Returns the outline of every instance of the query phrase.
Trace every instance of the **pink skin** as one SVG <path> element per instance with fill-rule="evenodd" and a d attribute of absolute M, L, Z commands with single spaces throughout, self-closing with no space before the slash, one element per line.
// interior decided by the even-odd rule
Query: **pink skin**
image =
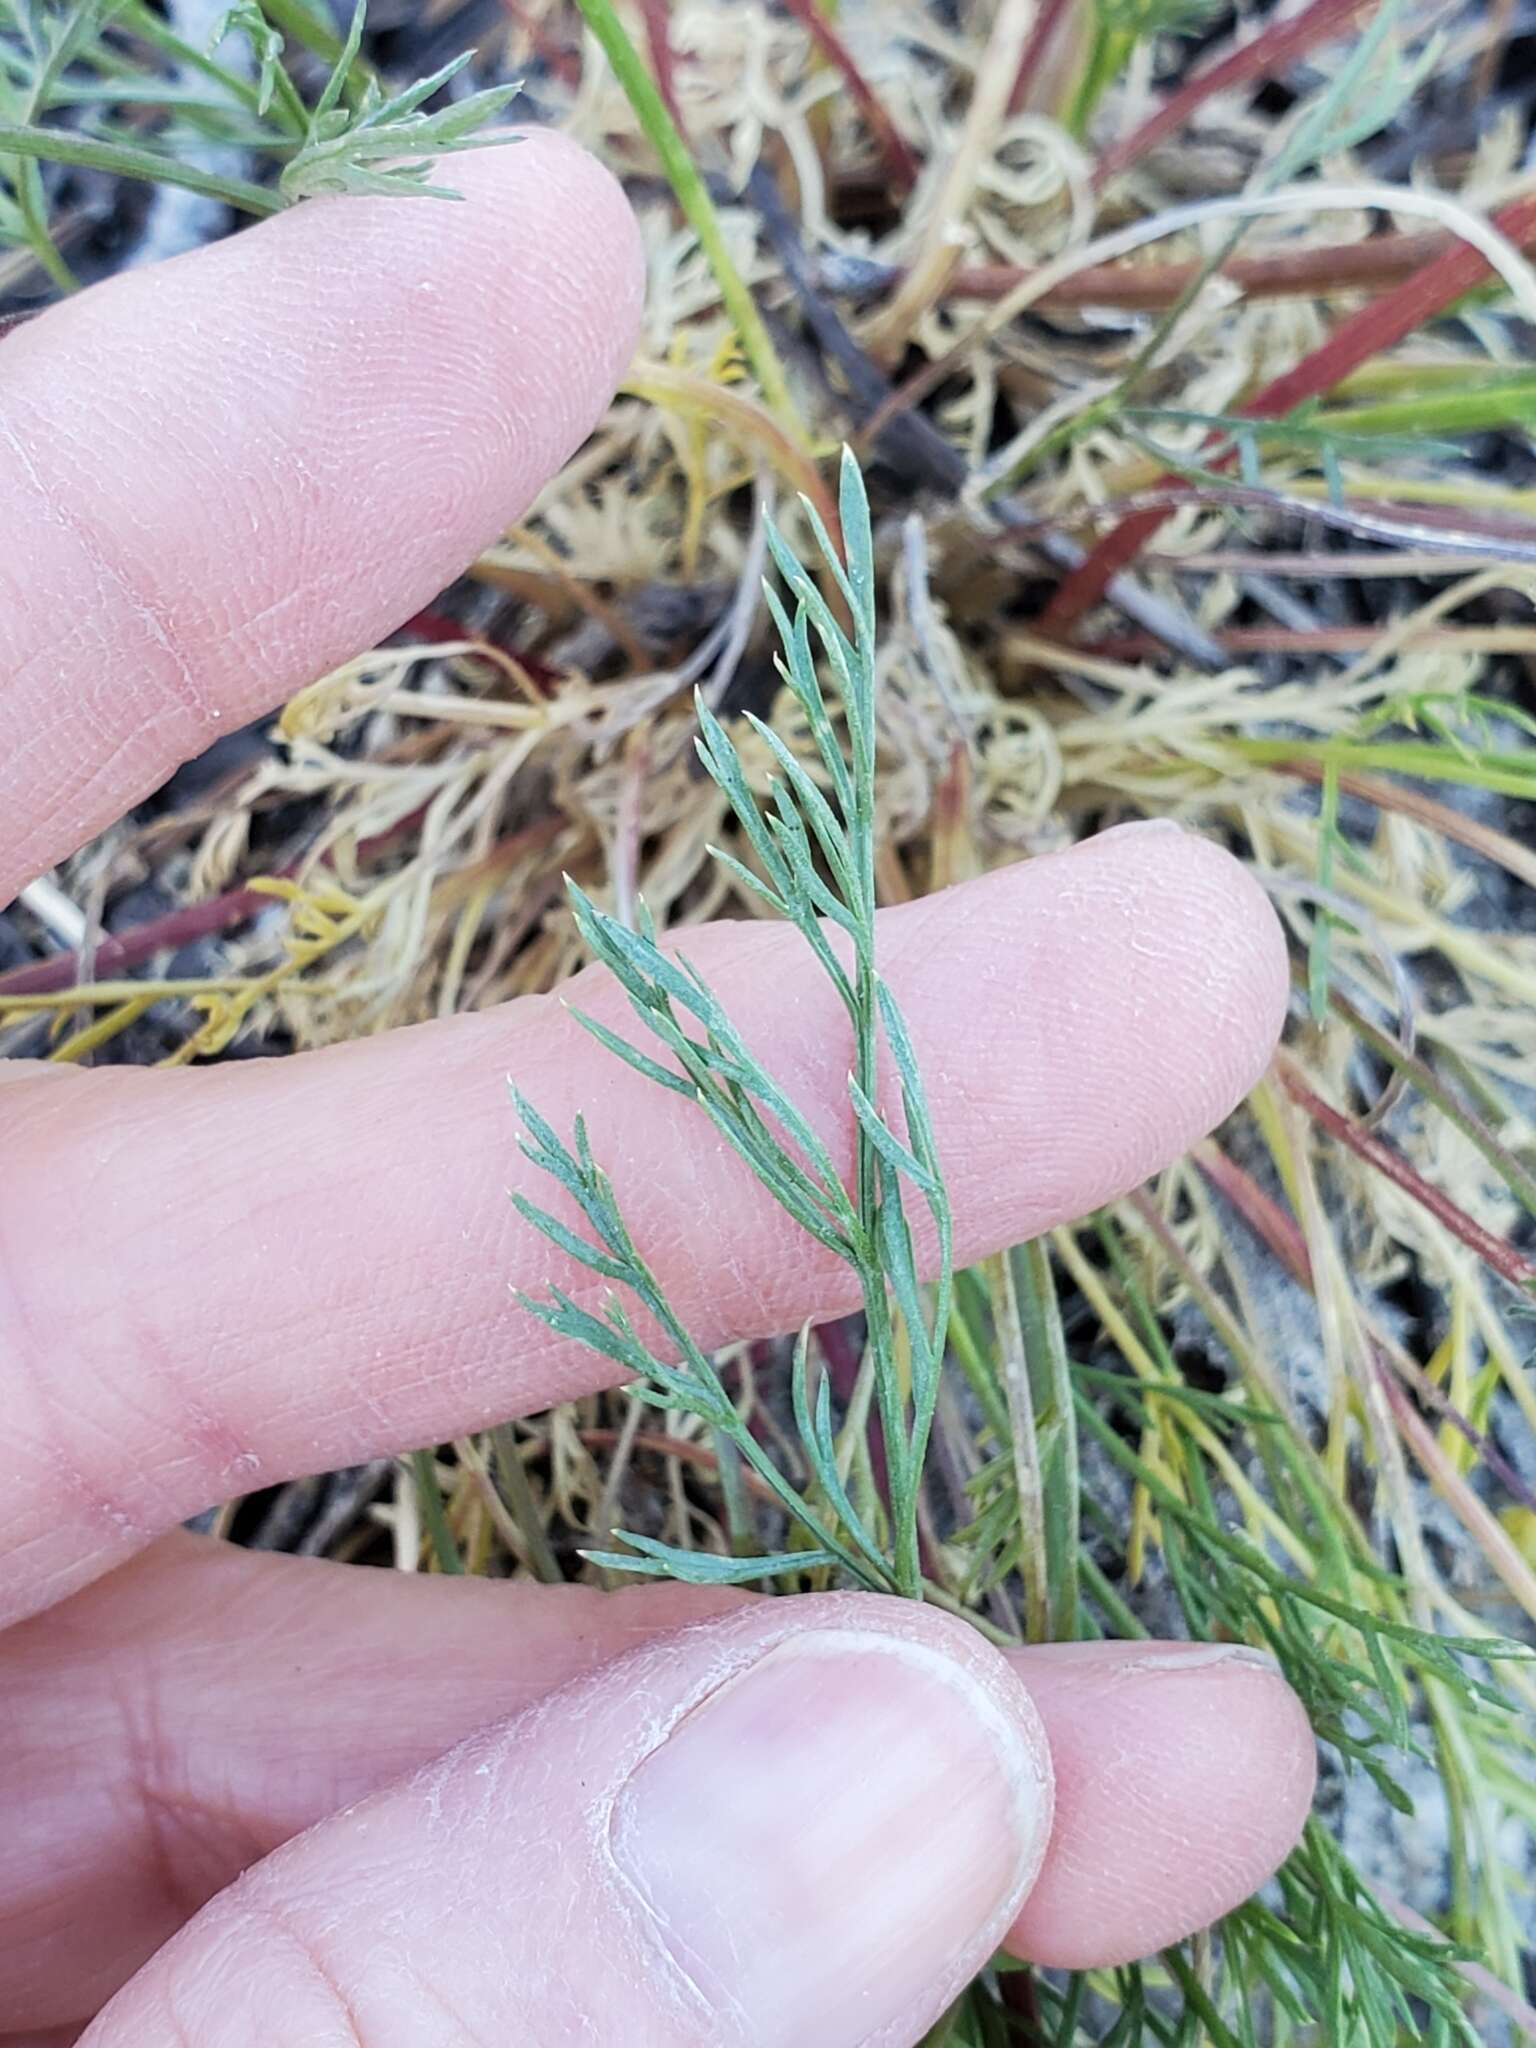
<path fill-rule="evenodd" d="M 1252 1661 L 1149 1646 L 999 1655 L 942 1616 L 856 1598 L 760 1603 L 664 1588 L 629 1596 L 400 1578 L 240 1555 L 161 1531 L 228 1491 L 466 1430 L 600 1384 L 594 1360 L 552 1342 L 510 1298 L 557 1267 L 505 1198 L 522 1173 L 498 1089 L 507 1068 L 559 1125 L 588 1106 L 596 1142 L 674 1295 L 709 1341 L 776 1330 L 848 1302 L 845 1288 L 673 1101 L 618 1071 L 552 1003 L 534 1002 L 281 1063 L 183 1074 L 0 1069 L 0 1617 L 19 1623 L 0 1644 L 0 2048 L 70 2041 L 85 2021 L 93 2048 L 310 2039 L 370 2048 L 500 2039 L 908 2044 L 999 1937 L 1047 1962 L 1113 1962 L 1157 1947 L 1236 1904 L 1291 1846 L 1312 1789 L 1307 1727 L 1284 1683 Z M 532 496 L 596 418 L 632 346 L 640 303 L 635 232 L 615 186 L 571 145 L 543 135 L 454 168 L 466 205 L 313 204 L 211 251 L 88 294 L 7 338 L 0 437 L 0 897 L 116 815 L 226 723 L 252 717 L 407 617 Z M 1157 830 L 1109 837 L 884 916 L 883 953 L 925 1060 L 966 1258 L 1040 1230 L 1138 1182 L 1223 1116 L 1268 1060 L 1285 1000 L 1277 927 L 1246 875 L 1212 847 Z M 849 1150 L 839 1020 L 784 933 L 736 927 L 689 933 L 688 946 L 842 1154 Z M 614 991 L 591 979 L 581 999 L 614 1015 Z"/>

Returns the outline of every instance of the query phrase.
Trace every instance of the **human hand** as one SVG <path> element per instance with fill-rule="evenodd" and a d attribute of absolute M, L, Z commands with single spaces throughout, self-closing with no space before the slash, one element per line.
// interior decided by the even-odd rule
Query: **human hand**
<path fill-rule="evenodd" d="M 1109 1963 L 1152 1951 L 1236 1905 L 1290 1848 L 1312 1792 L 1312 1743 L 1295 1698 L 1261 1659 L 1212 1646 L 1100 1645 L 1001 1654 L 933 1610 L 856 1595 L 762 1601 L 671 1586 L 623 1594 L 402 1576 L 248 1553 L 176 1532 L 179 1520 L 229 1494 L 473 1429 L 590 1390 L 601 1370 L 521 1312 L 510 1289 L 544 1281 L 551 1258 L 505 1197 L 525 1175 L 500 1087 L 509 1068 L 559 1126 L 580 1109 L 673 1299 L 711 1344 L 852 1306 L 745 1172 L 654 1090 L 607 1062 L 554 1002 L 537 999 L 312 1055 L 183 1073 L 0 1066 L 0 1805 L 0 2048 L 85 2039 L 95 2048 L 433 2048 L 485 2043 L 910 2044 L 1000 1941 L 1045 1964 Z M 156 272 L 128 274 L 8 336 L 0 365 L 0 903 L 228 727 L 255 716 L 408 617 L 520 508 L 591 427 L 634 343 L 640 290 L 633 224 L 611 181 L 570 145 L 545 135 L 454 167 L 466 204 L 316 203 Z M 882 960 L 920 1046 L 967 1260 L 1084 1212 L 1153 1172 L 1227 1112 L 1267 1061 L 1285 1000 L 1284 952 L 1258 890 L 1221 852 L 1173 831 L 1135 830 L 884 915 Z M 787 935 L 757 924 L 691 934 L 692 955 L 838 1144 L 844 1056 L 824 985 Z"/>

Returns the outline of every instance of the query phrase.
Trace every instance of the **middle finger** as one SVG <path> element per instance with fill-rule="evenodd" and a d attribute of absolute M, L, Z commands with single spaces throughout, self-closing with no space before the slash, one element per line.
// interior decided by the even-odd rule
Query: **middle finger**
<path fill-rule="evenodd" d="M 853 1274 L 805 1237 L 697 1112 L 603 1053 L 552 998 L 536 999 L 286 1060 L 193 1072 L 46 1073 L 5 1087 L 6 1169 L 0 1197 L 0 1565 L 0 1621 L 36 1610 L 208 1504 L 277 1480 L 444 1438 L 613 1382 L 614 1368 L 548 1333 L 513 1297 L 556 1279 L 595 1306 L 607 1286 L 558 1254 L 512 1210 L 508 1182 L 549 1203 L 551 1188 L 520 1156 L 502 1081 L 507 1072 L 560 1131 L 583 1112 L 641 1250 L 702 1345 L 776 1333 L 856 1305 Z M 921 1061 L 956 1216 L 956 1257 L 964 1264 L 1094 1208 L 1157 1170 L 1232 1109 L 1269 1060 L 1288 991 L 1278 924 L 1251 876 L 1217 848 L 1172 829 L 1141 826 L 880 914 L 879 952 Z M 687 931 L 682 942 L 740 1028 L 851 1171 L 848 1023 L 834 990 L 793 930 L 740 923 Z M 612 982 L 586 977 L 577 999 L 623 1031 L 634 1023 Z"/>

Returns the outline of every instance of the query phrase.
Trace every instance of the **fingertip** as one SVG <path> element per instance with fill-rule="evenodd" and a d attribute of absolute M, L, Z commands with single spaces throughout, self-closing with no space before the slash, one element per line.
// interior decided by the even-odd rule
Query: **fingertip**
<path fill-rule="evenodd" d="M 1189 1044 L 1212 1048 L 1217 1057 L 1202 1064 L 1210 1124 L 1226 1116 L 1264 1072 L 1280 1037 L 1289 998 L 1290 978 L 1285 935 L 1273 906 L 1252 869 L 1217 842 L 1167 819 L 1120 826 L 1082 843 L 1070 857 L 1100 862 L 1141 906 L 1148 931 L 1142 956 L 1167 962 L 1165 1005 L 1171 1037 L 1190 1033 Z"/>
<path fill-rule="evenodd" d="M 1170 823 L 1117 828 L 1065 852 L 1009 866 L 890 914 L 891 948 L 913 991 L 903 999 L 918 1044 L 964 1043 L 964 1070 L 929 1067 L 938 1128 L 964 1130 L 966 1142 L 950 1154 L 963 1262 L 1092 1210 L 1138 1186 L 1223 1121 L 1256 1082 L 1272 1056 L 1285 1009 L 1288 973 L 1279 925 L 1255 879 L 1225 850 Z M 945 1100 L 946 1089 L 961 1093 L 963 1115 Z"/>
<path fill-rule="evenodd" d="M 614 1857 L 687 1975 L 719 2009 L 751 2013 L 753 2042 L 849 2044 L 889 2048 L 917 2037 L 994 1948 L 1035 1876 L 1050 1835 L 1053 1787 L 1048 1746 L 1035 1708 L 1006 1661 L 965 1624 L 915 1604 L 855 1593 L 766 1602 L 673 1639 L 676 1667 L 704 1658 L 711 1686 L 626 1784 L 614 1811 Z M 755 1951 L 744 1929 L 774 1931 Z"/>
<path fill-rule="evenodd" d="M 1209 1925 L 1253 1894 L 1289 1854 L 1305 1825 L 1316 1783 L 1315 1739 L 1300 1701 L 1272 1661 L 1241 1646 L 1149 1643 L 1076 1645 L 1017 1653 L 1015 1661 L 1045 1721 L 1056 1775 L 1056 1826 L 1041 1876 L 1005 1940 L 1008 1949 L 1048 1968 L 1108 1967 L 1144 1957 Z"/>
<path fill-rule="evenodd" d="M 514 131 L 507 144 L 451 160 L 440 173 L 487 222 L 494 240 L 513 235 L 521 246 L 530 216 L 538 231 L 534 247 L 556 259 L 550 280 L 555 300 L 568 294 L 568 312 L 590 332 L 594 352 L 591 366 L 595 409 L 602 409 L 633 356 L 639 337 L 645 282 L 644 253 L 637 219 L 615 174 L 583 145 L 554 129 L 527 128 Z M 560 223 L 556 240 L 545 240 L 552 217 Z M 524 273 L 506 277 L 515 289 Z M 520 324 L 513 313 L 513 334 Z"/>
<path fill-rule="evenodd" d="M 448 160 L 438 174 L 461 198 L 353 196 L 305 201 L 245 232 L 159 265 L 123 273 L 32 321 L 6 344 L 6 434 L 0 437 L 0 523 L 28 574 L 0 588 L 0 900 L 107 823 L 226 725 L 249 719 L 396 629 L 517 517 L 599 421 L 636 344 L 643 288 L 639 230 L 614 178 L 574 142 L 542 130 Z"/>

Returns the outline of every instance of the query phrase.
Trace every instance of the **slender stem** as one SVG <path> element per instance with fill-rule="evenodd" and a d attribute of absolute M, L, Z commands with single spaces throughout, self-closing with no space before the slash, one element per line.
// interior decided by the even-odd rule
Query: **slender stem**
<path fill-rule="evenodd" d="M 886 1591 L 890 1589 L 873 1573 L 869 1562 L 859 1557 L 841 1542 L 799 1492 L 793 1487 L 749 1430 L 742 1427 L 731 1437 L 747 1464 L 764 1482 L 793 1519 L 799 1521 L 821 1547 L 831 1553 L 862 1586 L 871 1591 Z"/>
<path fill-rule="evenodd" d="M 464 1566 L 449 1526 L 437 1478 L 435 1453 L 424 1449 L 412 1452 L 410 1463 L 417 1496 L 433 1551 L 441 1571 L 449 1575 L 464 1575 Z"/>
<path fill-rule="evenodd" d="M 1331 1006 L 1360 1038 L 1418 1090 L 1474 1145 L 1525 1208 L 1536 1216 L 1536 1179 L 1478 1116 L 1466 1107 L 1426 1062 L 1403 1046 L 1389 1034 L 1378 1029 L 1335 990 Z"/>
<path fill-rule="evenodd" d="M 1315 762 L 1323 767 L 1333 763 L 1344 769 L 1377 769 L 1431 780 L 1467 784 L 1489 791 L 1530 800 L 1536 795 L 1536 765 L 1515 752 L 1465 751 L 1424 741 L 1388 742 L 1313 741 L 1234 735 L 1223 743 L 1227 751 L 1260 765 L 1287 765 L 1293 761 Z"/>
<path fill-rule="evenodd" d="M 39 166 L 35 160 L 23 160 L 16 181 L 16 201 L 29 244 L 46 273 L 57 287 L 68 294 L 78 288 L 78 282 L 53 240 L 48 224 L 48 209 Z M 49 97 L 61 69 L 67 64 L 77 36 L 67 29 L 56 37 L 50 52 L 18 107 L 18 124 L 32 127 L 49 104 Z"/>
<path fill-rule="evenodd" d="M 269 216 L 283 209 L 284 202 L 276 192 L 255 183 L 206 171 L 153 150 L 55 129 L 0 124 L 0 154 L 67 164 L 149 182 L 176 185 L 256 216 Z"/>
<path fill-rule="evenodd" d="M 216 84 L 248 113 L 255 116 L 258 108 L 258 90 L 252 82 L 218 64 L 215 59 L 173 33 L 150 7 L 137 0 L 131 0 L 129 7 L 117 17 L 118 25 L 168 58 L 179 68 L 194 70 Z M 303 128 L 303 107 L 298 102 L 299 117 L 294 133 L 301 133 Z M 295 101 L 297 96 L 282 74 Z"/>
<path fill-rule="evenodd" d="M 1072 135 L 1079 140 L 1083 138 L 1098 102 L 1123 65 L 1134 46 L 1134 38 L 1121 31 L 1112 30 L 1099 19 L 1095 26 L 1088 65 L 1075 93 L 1064 124 Z"/>
<path fill-rule="evenodd" d="M 1022 1246 L 1011 1261 L 1025 1355 L 1038 1411 L 1050 1419 L 1050 1448 L 1042 1463 L 1045 1557 L 1049 1592 L 1048 1612 L 1049 1640 L 1073 1640 L 1078 1633 L 1079 1469 L 1075 1405 L 1070 1364 L 1046 1240 L 1036 1238 Z"/>
<path fill-rule="evenodd" d="M 716 1457 L 717 1473 L 726 1514 L 727 1528 L 733 1552 L 738 1556 L 757 1555 L 761 1547 L 748 1490 L 745 1484 L 742 1459 L 731 1434 L 712 1424 L 710 1434 Z"/>
<path fill-rule="evenodd" d="M 764 1481 L 792 1519 L 800 1521 L 822 1547 L 834 1555 L 845 1568 L 870 1590 L 885 1590 L 866 1562 L 839 1539 L 781 1471 L 737 1415 L 713 1361 L 694 1341 L 650 1273 L 636 1261 L 644 1284 L 636 1288 L 642 1300 L 676 1347 L 690 1371 L 723 1415 L 731 1439 L 747 1464 Z"/>
<path fill-rule="evenodd" d="M 917 1515 L 917 1474 L 895 1347 L 895 1334 L 879 1245 L 880 1170 L 875 1148 L 861 1121 L 856 1124 L 856 1198 L 865 1267 L 862 1277 L 891 1495 L 894 1565 L 898 1590 L 909 1598 L 923 1598 L 923 1582 Z M 867 1102 L 877 1101 L 879 1081 L 879 1001 L 874 939 L 877 893 L 875 873 L 875 748 L 872 662 L 862 648 L 857 687 L 860 701 L 848 707 L 854 782 L 853 811 L 847 822 L 858 925 L 854 1015 L 856 1078 Z"/>
<path fill-rule="evenodd" d="M 71 293 L 79 288 L 79 281 L 60 252 L 48 228 L 46 204 L 42 193 L 39 169 L 35 160 L 22 165 L 16 188 L 16 199 L 29 245 L 45 273 L 62 292 Z"/>
<path fill-rule="evenodd" d="M 1336 761 L 1322 763 L 1322 794 L 1318 825 L 1317 887 L 1322 898 L 1333 891 L 1335 862 L 1339 842 L 1340 772 Z M 1332 937 L 1337 920 L 1325 901 L 1319 902 L 1308 961 L 1308 992 L 1312 1022 L 1320 1026 L 1326 1019 L 1331 973 Z"/>
<path fill-rule="evenodd" d="M 287 39 L 299 43 L 331 65 L 340 57 L 344 46 L 343 38 L 321 11 L 306 0 L 262 0 L 265 13 Z"/>
<path fill-rule="evenodd" d="M 1384 1138 L 1333 1107 L 1307 1085 L 1294 1061 L 1282 1055 L 1278 1076 L 1282 1086 L 1316 1124 L 1400 1188 L 1510 1285 L 1528 1295 L 1536 1288 L 1536 1263 L 1518 1248 L 1485 1228 L 1436 1186 L 1426 1181 L 1403 1155 Z"/>
<path fill-rule="evenodd" d="M 1006 1436 L 1008 1428 L 1008 1410 L 999 1393 L 993 1368 L 958 1298 L 951 1309 L 948 1334 L 955 1356 L 980 1406 L 985 1419 L 1000 1441 Z"/>
<path fill-rule="evenodd" d="M 511 1424 L 504 1424 L 491 1429 L 490 1436 L 494 1455 L 497 1484 L 527 1548 L 530 1566 L 538 1580 L 548 1584 L 563 1584 L 565 1576 L 550 1544 Z"/>
<path fill-rule="evenodd" d="M 577 0 L 583 16 L 598 41 L 661 161 L 680 205 L 710 263 L 725 303 L 770 408 L 802 444 L 807 439 L 780 359 L 749 290 L 731 256 L 704 179 L 655 82 L 620 21 L 611 0 Z"/>
<path fill-rule="evenodd" d="M 1101 1569 L 1088 1554 L 1084 1553 L 1079 1557 L 1078 1570 L 1089 1594 L 1121 1637 L 1130 1640 L 1145 1639 L 1150 1632 L 1110 1584 Z"/>
<path fill-rule="evenodd" d="M 1102 188 L 1167 136 L 1177 132 L 1210 96 L 1271 74 L 1323 42 L 1344 36 L 1368 0 L 1314 0 L 1300 13 L 1270 26 L 1218 59 L 1195 70 L 1180 88 L 1162 100 L 1147 120 L 1099 154 L 1093 173 L 1094 186 Z"/>
<path fill-rule="evenodd" d="M 1009 1410 L 1009 1437 L 1020 1528 L 1020 1575 L 1024 1590 L 1026 1639 L 1033 1643 L 1048 1641 L 1051 1634 L 1051 1593 L 1048 1571 L 1044 1490 L 1033 1390 L 1011 1260 L 1006 1252 L 986 1261 L 998 1357 Z"/>

